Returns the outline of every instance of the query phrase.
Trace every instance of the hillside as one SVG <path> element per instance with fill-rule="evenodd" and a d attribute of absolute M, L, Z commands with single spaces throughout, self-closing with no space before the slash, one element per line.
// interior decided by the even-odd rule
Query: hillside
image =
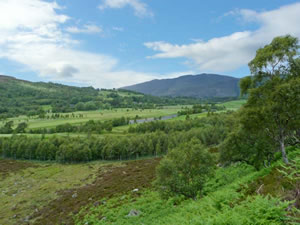
<path fill-rule="evenodd" d="M 238 88 L 239 79 L 233 77 L 214 74 L 202 74 L 198 75 L 187 75 L 172 79 L 168 79 L 154 80 L 147 82 L 125 87 L 123 89 L 135 91 L 156 96 L 181 96 L 202 98 L 231 97 L 237 97 L 239 94 L 239 86 Z"/>
<path fill-rule="evenodd" d="M 178 98 L 164 98 L 147 95 L 126 90 L 116 90 L 96 89 L 92 87 L 77 87 L 54 83 L 37 82 L 33 82 L 21 80 L 8 76 L 0 75 L 0 118 L 15 117 L 13 116 L 24 115 L 30 116 L 43 114 L 45 112 L 50 111 L 54 113 L 65 113 L 79 111 L 84 111 L 115 108 L 154 108 L 161 105 L 192 104 L 196 104 L 200 101 L 196 99 Z"/>
<path fill-rule="evenodd" d="M 0 78 L 0 116 L 4 118 L 23 114 L 30 115 L 35 115 L 40 113 L 44 110 L 52 109 L 53 112 L 65 112 L 72 111 L 72 107 L 74 108 L 78 103 L 82 102 L 86 103 L 95 99 L 99 91 L 91 87 L 74 87 L 60 84 L 40 82 L 31 82 L 17 79 L 13 77 L 1 75 Z"/>

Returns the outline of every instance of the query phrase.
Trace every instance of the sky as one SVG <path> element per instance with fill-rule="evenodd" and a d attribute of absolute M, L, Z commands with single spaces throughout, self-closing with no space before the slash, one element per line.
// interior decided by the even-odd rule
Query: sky
<path fill-rule="evenodd" d="M 212 0 L 208 1 L 190 0 L 74 0 L 0 0 L 0 74 L 10 75 L 20 79 L 35 81 L 48 81 L 81 86 L 92 86 L 96 88 L 117 88 L 154 79 L 172 78 L 189 74 L 212 73 L 241 77 L 249 75 L 248 63 L 255 55 L 257 49 L 269 43 L 274 37 L 289 34 L 300 38 L 300 1 L 290 0 L 255 0 L 249 1 L 227 0 Z"/>

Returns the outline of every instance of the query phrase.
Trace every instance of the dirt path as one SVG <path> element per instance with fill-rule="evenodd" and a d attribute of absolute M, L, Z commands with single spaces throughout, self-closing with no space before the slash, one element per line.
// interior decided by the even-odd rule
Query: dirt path
<path fill-rule="evenodd" d="M 61 191 L 58 198 L 50 203 L 32 216 L 32 219 L 35 221 L 34 224 L 44 224 L 42 225 L 51 224 L 75 224 L 71 216 L 78 213 L 83 206 L 91 205 L 94 204 L 95 206 L 101 204 L 101 198 L 108 198 L 114 195 L 130 191 L 137 188 L 139 189 L 151 186 L 151 183 L 155 176 L 155 167 L 159 164 L 159 159 L 146 159 L 148 160 L 143 160 L 128 162 L 124 163 L 122 167 L 114 167 L 114 165 L 106 166 L 101 169 L 97 178 L 93 183 L 76 189 L 72 189 Z"/>

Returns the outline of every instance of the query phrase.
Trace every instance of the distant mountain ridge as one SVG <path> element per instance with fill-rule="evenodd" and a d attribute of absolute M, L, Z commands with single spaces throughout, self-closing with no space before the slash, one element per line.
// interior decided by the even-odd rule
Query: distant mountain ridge
<path fill-rule="evenodd" d="M 174 96 L 172 97 L 180 96 L 202 98 L 234 97 L 238 96 L 240 92 L 239 87 L 239 83 L 240 79 L 224 75 L 212 74 L 208 74 L 205 73 L 197 75 L 186 75 L 171 79 L 158 79 L 134 85 L 130 86 L 123 87 L 122 89 L 134 91 L 152 95 L 157 96 Z"/>

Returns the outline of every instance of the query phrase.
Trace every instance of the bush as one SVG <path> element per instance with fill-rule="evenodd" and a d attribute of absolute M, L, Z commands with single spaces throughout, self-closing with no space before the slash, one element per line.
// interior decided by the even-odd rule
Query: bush
<path fill-rule="evenodd" d="M 197 139 L 192 139 L 190 142 L 182 144 L 178 147 L 170 151 L 166 156 L 160 163 L 157 170 L 157 179 L 155 183 L 158 188 L 160 193 L 163 198 L 167 198 L 178 195 L 182 195 L 189 198 L 195 198 L 202 189 L 204 184 L 208 177 L 214 176 L 214 169 L 215 161 L 213 157 L 204 147 Z"/>

